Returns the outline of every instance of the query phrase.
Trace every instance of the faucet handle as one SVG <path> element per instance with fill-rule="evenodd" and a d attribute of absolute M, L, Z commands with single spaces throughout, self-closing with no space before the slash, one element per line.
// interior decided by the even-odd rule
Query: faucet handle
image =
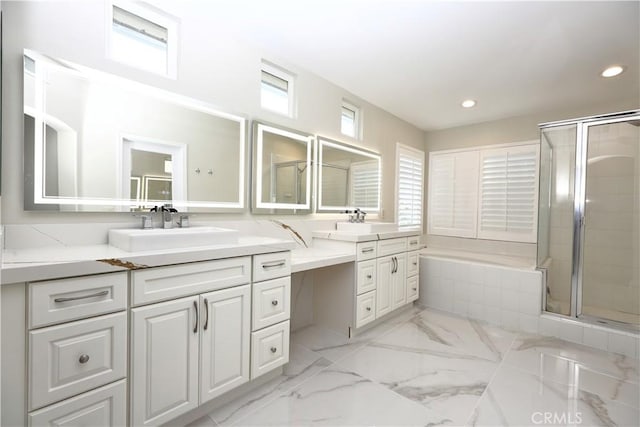
<path fill-rule="evenodd" d="M 189 215 L 184 214 L 180 214 L 179 217 L 178 222 L 178 226 L 181 228 L 188 228 L 189 226 Z"/>
<path fill-rule="evenodd" d="M 153 229 L 153 216 L 149 214 L 139 214 L 141 215 L 134 214 L 134 217 L 138 217 L 141 218 L 141 228 L 144 229 Z"/>

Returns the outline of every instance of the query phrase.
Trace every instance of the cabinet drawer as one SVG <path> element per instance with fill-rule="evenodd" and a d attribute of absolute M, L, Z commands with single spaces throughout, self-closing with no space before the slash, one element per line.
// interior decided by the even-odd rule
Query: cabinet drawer
<path fill-rule="evenodd" d="M 376 260 L 361 261 L 357 263 L 357 295 L 359 295 L 376 289 Z"/>
<path fill-rule="evenodd" d="M 251 348 L 251 378 L 254 379 L 282 365 L 286 364 L 289 360 L 289 320 L 281 323 L 274 325 L 252 333 Z"/>
<path fill-rule="evenodd" d="M 251 261 L 249 256 L 234 258 L 164 267 L 151 268 L 132 272 L 132 305 L 138 305 L 170 299 L 221 289 L 250 282 L 251 274 Z"/>
<path fill-rule="evenodd" d="M 418 236 L 412 236 L 407 238 L 407 250 L 410 251 L 419 250 L 420 242 L 420 237 Z"/>
<path fill-rule="evenodd" d="M 419 286 L 418 277 L 417 275 L 415 276 L 409 277 L 406 282 L 407 290 L 407 302 L 411 302 L 417 300 L 419 296 Z"/>
<path fill-rule="evenodd" d="M 106 384 L 126 376 L 127 346 L 127 314 L 124 312 L 36 330 L 29 333 L 29 394 L 30 398 L 29 409 L 35 409 Z"/>
<path fill-rule="evenodd" d="M 356 256 L 356 261 L 361 261 L 368 260 L 376 258 L 376 252 L 377 246 L 376 241 L 357 243 L 356 248 L 357 251 Z"/>
<path fill-rule="evenodd" d="M 290 276 L 291 272 L 290 257 L 290 251 L 281 252 L 257 255 L 253 256 L 253 281 L 255 282 L 277 278 L 281 277 Z"/>
<path fill-rule="evenodd" d="M 416 275 L 418 275 L 419 271 L 419 252 L 417 251 L 412 251 L 414 252 L 409 252 L 407 255 L 407 276 L 410 277 Z"/>
<path fill-rule="evenodd" d="M 367 324 L 374 320 L 376 315 L 376 291 L 372 291 L 358 296 L 357 295 L 356 304 L 356 329 Z"/>
<path fill-rule="evenodd" d="M 28 296 L 29 327 L 34 328 L 126 309 L 127 305 L 127 272 L 116 273 L 29 283 Z"/>
<path fill-rule="evenodd" d="M 291 281 L 290 276 L 272 280 L 254 283 L 252 298 L 253 303 L 252 324 L 252 329 L 257 330 L 274 324 L 289 319 L 290 315 L 290 301 Z"/>
<path fill-rule="evenodd" d="M 391 239 L 381 240 L 377 242 L 377 256 L 380 257 L 407 251 L 407 238 L 395 238 Z"/>
<path fill-rule="evenodd" d="M 62 427 L 69 426 L 120 427 L 126 425 L 126 379 L 121 381 L 102 387 L 31 413 L 28 417 L 29 427 L 58 426 Z"/>

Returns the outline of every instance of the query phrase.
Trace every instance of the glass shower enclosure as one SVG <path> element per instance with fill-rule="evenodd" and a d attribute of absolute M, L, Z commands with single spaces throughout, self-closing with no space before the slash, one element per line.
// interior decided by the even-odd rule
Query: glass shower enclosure
<path fill-rule="evenodd" d="M 546 288 L 544 303 L 546 311 L 595 323 L 603 323 L 633 330 L 640 330 L 640 110 L 539 125 L 541 132 L 540 190 L 537 263 L 545 278 Z"/>

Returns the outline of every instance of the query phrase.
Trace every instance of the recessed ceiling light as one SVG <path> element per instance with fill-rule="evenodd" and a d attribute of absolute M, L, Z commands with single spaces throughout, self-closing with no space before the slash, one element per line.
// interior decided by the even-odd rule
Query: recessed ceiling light
<path fill-rule="evenodd" d="M 611 66 L 604 70 L 601 74 L 604 77 L 614 77 L 620 74 L 624 71 L 624 67 L 623 67 L 619 65 L 613 65 L 615 66 Z"/>
<path fill-rule="evenodd" d="M 467 99 L 469 100 L 464 100 L 461 105 L 465 108 L 471 108 L 475 106 L 476 105 L 476 101 L 471 99 Z"/>

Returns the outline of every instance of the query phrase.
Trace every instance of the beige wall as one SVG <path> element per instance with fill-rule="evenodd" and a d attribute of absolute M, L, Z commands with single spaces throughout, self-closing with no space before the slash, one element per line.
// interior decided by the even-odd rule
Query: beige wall
<path fill-rule="evenodd" d="M 110 60 L 105 56 L 106 8 L 104 2 L 9 2 L 3 5 L 3 98 L 2 219 L 5 224 L 30 223 L 132 222 L 129 214 L 109 213 L 77 213 L 23 212 L 22 131 L 22 50 L 28 48 L 121 76 L 207 102 L 224 111 L 361 146 L 381 154 L 383 174 L 382 203 L 385 220 L 394 220 L 395 143 L 399 142 L 420 149 L 424 148 L 424 132 L 419 129 L 306 70 L 298 68 L 263 50 L 257 50 L 219 33 L 213 15 L 209 26 L 189 25 L 199 21 L 197 7 L 191 8 L 180 18 L 180 38 L 178 80 L 173 80 L 134 69 Z M 288 118 L 260 109 L 260 70 L 262 58 L 292 70 L 296 77 L 298 99 L 296 118 Z M 340 110 L 343 97 L 362 108 L 362 142 L 340 134 Z M 252 218 L 245 211 L 234 215 L 199 215 L 199 219 Z"/>
<path fill-rule="evenodd" d="M 426 169 L 425 174 L 425 205 L 424 214 L 427 219 L 428 181 L 428 154 L 432 151 L 461 148 L 534 140 L 539 140 L 539 124 L 541 123 L 634 109 L 640 106 L 640 94 L 616 103 L 596 106 L 586 106 L 580 109 L 568 110 L 554 110 L 551 106 L 547 112 L 542 113 L 504 119 L 448 129 L 425 132 Z M 440 246 L 517 256 L 535 257 L 536 249 L 536 244 L 527 244 L 470 239 L 466 239 L 427 235 L 427 244 L 434 246 Z M 425 220 L 424 230 L 426 234 L 427 225 Z"/>

